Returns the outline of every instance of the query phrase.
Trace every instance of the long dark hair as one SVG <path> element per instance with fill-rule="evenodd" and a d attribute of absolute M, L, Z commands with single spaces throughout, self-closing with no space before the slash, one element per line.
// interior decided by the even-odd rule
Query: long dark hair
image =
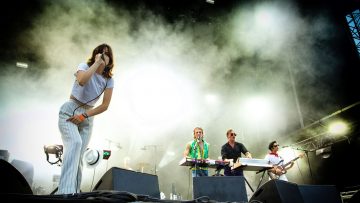
<path fill-rule="evenodd" d="M 110 46 L 110 45 L 104 43 L 99 45 L 92 51 L 92 53 L 91 57 L 87 60 L 87 63 L 90 67 L 95 61 L 95 56 L 100 53 L 103 53 L 103 50 L 106 48 L 108 48 L 108 52 L 104 53 L 109 57 L 109 62 L 106 66 L 105 68 L 109 70 L 108 71 L 104 71 L 103 74 L 103 76 L 107 78 L 111 78 L 113 75 L 112 71 L 114 66 L 114 61 L 112 49 Z"/>

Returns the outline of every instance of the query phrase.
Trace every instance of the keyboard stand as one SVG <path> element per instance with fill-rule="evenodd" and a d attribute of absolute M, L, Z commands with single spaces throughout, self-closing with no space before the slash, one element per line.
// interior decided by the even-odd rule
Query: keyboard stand
<path fill-rule="evenodd" d="M 266 170 L 263 170 L 265 171 L 261 171 L 263 172 L 258 185 L 257 188 L 257 190 L 260 186 L 263 180 L 265 173 Z"/>
<path fill-rule="evenodd" d="M 242 176 L 244 177 L 244 179 L 251 190 L 253 193 L 254 191 L 250 184 L 245 177 L 246 176 Z"/>

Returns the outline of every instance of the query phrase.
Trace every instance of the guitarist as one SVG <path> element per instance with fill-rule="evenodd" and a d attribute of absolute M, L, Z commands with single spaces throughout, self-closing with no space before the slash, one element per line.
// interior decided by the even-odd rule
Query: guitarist
<path fill-rule="evenodd" d="M 285 167 L 284 159 L 280 156 L 278 155 L 279 145 L 276 140 L 269 143 L 268 149 L 270 150 L 270 153 L 265 156 L 265 159 L 268 160 L 269 164 L 272 164 L 274 167 L 268 170 L 269 177 L 272 179 L 277 179 L 281 180 L 288 181 L 288 180 L 285 174 L 286 173 L 288 169 L 292 168 L 294 164 L 294 161 L 290 161 L 292 162 L 286 164 L 286 166 Z"/>

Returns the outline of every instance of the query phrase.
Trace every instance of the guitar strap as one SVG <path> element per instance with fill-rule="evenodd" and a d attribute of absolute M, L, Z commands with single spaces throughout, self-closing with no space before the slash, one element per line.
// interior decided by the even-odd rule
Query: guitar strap
<path fill-rule="evenodd" d="M 276 165 L 277 166 L 279 166 L 284 160 L 283 159 L 279 161 Z"/>

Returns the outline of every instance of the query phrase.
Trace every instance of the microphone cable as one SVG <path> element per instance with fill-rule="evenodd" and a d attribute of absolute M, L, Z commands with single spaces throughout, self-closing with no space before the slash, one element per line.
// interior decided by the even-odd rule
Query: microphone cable
<path fill-rule="evenodd" d="M 87 105 L 89 102 L 93 101 L 101 96 L 101 95 L 105 90 L 107 86 L 109 79 L 109 77 L 106 82 L 106 84 L 104 88 L 100 94 L 94 98 L 88 101 L 87 102 L 80 105 L 74 109 L 72 116 L 74 116 L 76 110 L 81 107 Z M 104 62 L 105 62 L 104 55 L 104 54 L 103 52 L 101 57 Z M 107 66 L 105 66 L 104 70 L 108 69 L 107 68 Z"/>
<path fill-rule="evenodd" d="M 76 107 L 73 111 L 72 117 L 73 116 L 74 116 L 76 110 L 81 107 L 86 105 L 90 102 L 96 99 L 101 96 L 101 95 L 105 90 L 107 86 L 108 80 L 109 80 L 108 78 L 106 84 L 104 88 L 100 94 L 94 98 L 88 101 L 87 102 L 80 105 Z"/>

